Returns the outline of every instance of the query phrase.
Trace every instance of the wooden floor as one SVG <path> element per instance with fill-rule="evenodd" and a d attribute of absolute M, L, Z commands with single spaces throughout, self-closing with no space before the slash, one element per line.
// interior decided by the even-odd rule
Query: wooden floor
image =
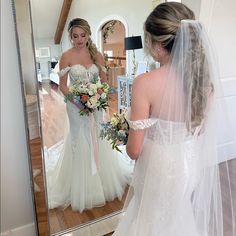
<path fill-rule="evenodd" d="M 48 213 L 46 205 L 46 200 L 45 195 L 46 197 L 44 185 L 43 166 L 43 162 L 41 152 L 41 138 L 37 138 L 30 141 L 30 149 L 32 164 L 32 169 L 35 170 L 40 170 L 40 173 L 35 177 L 34 178 L 34 183 L 38 186 L 40 191 L 35 191 L 34 198 L 35 196 L 35 208 L 37 216 L 38 227 L 39 235 L 41 236 L 45 236 L 49 235 L 49 224 Z"/>
<path fill-rule="evenodd" d="M 62 103 L 57 93 L 57 87 L 52 88 L 47 83 L 41 91 L 43 94 L 43 100 L 41 100 L 42 109 L 43 137 L 44 138 L 43 142 L 48 148 L 61 139 L 63 135 L 63 129 L 57 128 L 64 125 L 65 109 L 63 106 L 63 100 Z M 59 209 L 51 210 L 49 212 L 50 229 L 51 233 L 55 233 L 97 218 L 121 209 L 123 205 L 124 197 L 121 202 L 117 200 L 108 203 L 103 207 L 87 210 L 82 213 L 75 212 L 68 208 L 64 210 Z M 35 192 L 36 211 L 38 216 L 39 232 L 39 236 L 45 236 L 49 235 L 48 223 L 45 196 L 43 172 L 41 154 L 41 146 L 40 137 L 31 141 L 30 150 L 31 148 L 32 165 L 33 169 L 38 169 L 42 172 L 34 178 L 35 182 L 40 188 L 40 192 Z M 227 169 L 228 169 L 231 176 L 236 176 L 236 159 L 229 161 L 228 167 L 223 163 L 220 168 L 220 174 L 223 192 L 227 185 L 228 176 L 225 174 Z M 224 236 L 233 236 L 229 227 L 229 221 L 232 220 L 232 215 L 228 210 L 230 202 L 227 195 L 223 200 L 224 208 L 224 214 L 227 215 L 226 220 L 224 223 Z M 117 94 L 112 94 L 110 97 L 111 113 L 117 111 Z M 236 207 L 236 178 L 231 183 L 233 203 Z M 54 118 L 56 117 L 62 117 L 61 121 Z M 60 101 L 61 106 L 57 106 Z M 234 212 L 236 215 L 236 210 L 234 207 Z M 112 235 L 111 233 L 106 236 Z"/>

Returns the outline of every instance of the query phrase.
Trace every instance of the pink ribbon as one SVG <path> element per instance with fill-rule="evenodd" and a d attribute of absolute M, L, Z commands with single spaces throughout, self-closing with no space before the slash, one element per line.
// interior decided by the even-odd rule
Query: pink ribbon
<path fill-rule="evenodd" d="M 99 164 L 99 149 L 97 135 L 96 127 L 96 123 L 94 118 L 94 114 L 90 113 L 89 116 L 90 129 L 92 141 L 92 149 L 93 151 L 91 153 L 91 161 L 92 175 L 95 175 L 97 172 Z"/>

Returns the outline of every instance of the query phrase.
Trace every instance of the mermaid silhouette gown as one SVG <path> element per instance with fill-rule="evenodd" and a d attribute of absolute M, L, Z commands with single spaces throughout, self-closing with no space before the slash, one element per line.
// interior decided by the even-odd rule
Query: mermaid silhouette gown
<path fill-rule="evenodd" d="M 197 232 L 197 225 L 194 218 L 194 213 L 191 201 L 192 194 L 197 184 L 199 177 L 198 158 L 201 145 L 201 137 L 194 136 L 187 136 L 188 132 L 184 123 L 167 121 L 156 118 L 134 121 L 129 121 L 129 110 L 126 116 L 130 127 L 136 130 L 146 130 L 146 135 L 142 151 L 135 165 L 132 182 L 130 184 L 130 189 L 124 207 L 124 213 L 113 236 L 147 236 L 198 236 L 202 235 Z"/>
<path fill-rule="evenodd" d="M 132 170 L 132 165 L 126 160 L 116 151 L 112 150 L 111 145 L 105 140 L 99 139 L 99 134 L 103 117 L 103 111 L 97 111 L 91 116 L 81 116 L 78 109 L 74 104 L 67 102 L 66 107 L 69 120 L 69 124 L 68 133 L 63 144 L 55 147 L 56 150 L 50 150 L 46 158 L 46 172 L 48 199 L 49 208 L 66 207 L 70 205 L 73 210 L 82 212 L 85 209 L 89 209 L 105 205 L 106 201 L 111 201 L 117 198 L 121 200 L 124 193 L 125 189 L 131 178 Z M 99 73 L 97 66 L 94 64 L 88 68 L 78 64 L 70 67 L 67 67 L 59 72 L 59 76 L 63 76 L 69 71 L 70 83 L 76 80 L 89 81 Z M 49 159 L 56 155 L 59 153 L 56 164 L 51 165 Z M 96 144 L 93 142 L 97 142 L 97 154 L 94 152 Z M 95 132 L 97 138 L 95 141 L 93 138 Z M 95 154 L 98 156 L 98 162 L 96 162 Z"/>

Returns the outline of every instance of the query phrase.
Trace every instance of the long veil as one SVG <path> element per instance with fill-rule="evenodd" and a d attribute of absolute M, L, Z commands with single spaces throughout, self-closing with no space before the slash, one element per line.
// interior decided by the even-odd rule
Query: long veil
<path fill-rule="evenodd" d="M 129 215 L 127 222 L 129 235 L 188 236 L 231 236 L 236 235 L 235 216 L 235 205 L 236 189 L 235 184 L 236 174 L 235 169 L 236 165 L 234 160 L 219 163 L 219 155 L 225 155 L 218 150 L 220 145 L 218 128 L 228 134 L 232 134 L 227 116 L 227 112 L 221 98 L 222 94 L 218 72 L 217 62 L 214 55 L 212 45 L 203 26 L 199 21 L 191 20 L 182 20 L 179 27 L 167 67 L 168 75 L 163 81 L 161 99 L 152 105 L 151 117 L 156 119 L 156 124 L 146 130 L 146 137 L 141 155 L 136 164 L 134 175 L 124 208 L 124 214 Z M 233 136 L 228 135 L 228 142 L 233 141 Z M 224 122 L 218 118 L 224 114 Z M 128 232 L 118 227 L 118 231 Z"/>

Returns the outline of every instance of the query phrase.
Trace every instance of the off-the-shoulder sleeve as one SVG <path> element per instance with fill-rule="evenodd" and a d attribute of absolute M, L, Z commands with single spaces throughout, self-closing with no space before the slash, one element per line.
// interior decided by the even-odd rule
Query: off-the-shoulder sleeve
<path fill-rule="evenodd" d="M 105 73 L 107 72 L 107 70 L 105 66 L 101 65 L 100 66 L 101 70 Z"/>
<path fill-rule="evenodd" d="M 65 75 L 70 69 L 72 67 L 68 66 L 67 67 L 61 70 L 57 73 L 59 77 L 61 77 Z"/>
<path fill-rule="evenodd" d="M 140 130 L 148 128 L 155 124 L 157 121 L 158 120 L 154 118 L 150 118 L 141 120 L 131 121 L 130 118 L 130 110 L 126 112 L 125 117 L 128 123 L 130 128 L 136 130 Z"/>

